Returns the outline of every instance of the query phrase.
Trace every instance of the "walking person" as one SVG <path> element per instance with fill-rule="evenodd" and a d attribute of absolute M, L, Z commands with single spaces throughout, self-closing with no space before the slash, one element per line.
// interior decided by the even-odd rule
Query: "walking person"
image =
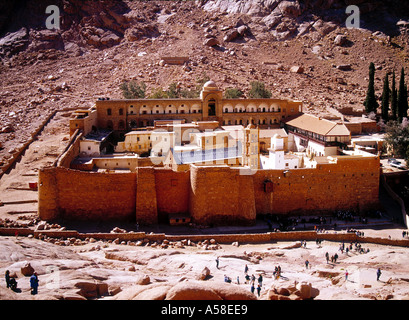
<path fill-rule="evenodd" d="M 258 283 L 261 287 L 262 285 L 263 278 L 261 274 L 260 274 L 258 278 Z"/>
<path fill-rule="evenodd" d="M 308 269 L 309 265 L 309 261 L 307 259 L 305 262 L 306 269 Z"/>
<path fill-rule="evenodd" d="M 32 276 L 31 275 L 30 280 L 31 294 L 34 295 L 38 293 L 38 289 L 39 283 L 38 277 L 36 272 L 34 272 Z"/>
<path fill-rule="evenodd" d="M 261 288 L 260 284 L 258 284 L 257 288 L 257 292 L 259 298 L 260 296 Z"/>
<path fill-rule="evenodd" d="M 382 273 L 379 267 L 377 270 L 377 280 L 378 282 Z"/>
<path fill-rule="evenodd" d="M 346 269 L 345 276 L 345 280 L 347 281 L 348 280 L 348 276 L 349 274 L 347 270 Z"/>
<path fill-rule="evenodd" d="M 247 265 L 246 263 L 244 273 L 247 274 L 249 269 Z"/>
<path fill-rule="evenodd" d="M 10 274 L 9 270 L 6 270 L 5 275 L 6 285 L 8 289 L 10 286 Z"/>
<path fill-rule="evenodd" d="M 325 255 L 327 264 L 329 263 L 329 254 L 327 251 Z"/>
<path fill-rule="evenodd" d="M 219 269 L 219 257 L 217 257 L 215 261 L 216 261 L 216 268 Z"/>
<path fill-rule="evenodd" d="M 251 285 L 250 290 L 252 291 L 250 292 L 254 294 L 255 287 L 254 286 L 254 282 L 252 282 Z"/>

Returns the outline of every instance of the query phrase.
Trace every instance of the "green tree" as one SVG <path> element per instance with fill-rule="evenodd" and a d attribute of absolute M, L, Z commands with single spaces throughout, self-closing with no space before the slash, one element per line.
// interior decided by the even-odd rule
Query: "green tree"
<path fill-rule="evenodd" d="M 174 99 L 175 98 L 180 98 L 180 88 L 178 88 L 177 83 L 174 82 L 170 84 L 168 90 L 167 89 L 167 94 L 168 98 Z"/>
<path fill-rule="evenodd" d="M 240 90 L 236 88 L 229 88 L 225 91 L 224 95 L 226 99 L 233 99 L 240 98 L 243 94 L 244 93 Z"/>
<path fill-rule="evenodd" d="M 389 111 L 390 91 L 389 85 L 388 74 L 386 74 L 384 79 L 384 83 L 382 95 L 382 105 L 381 103 L 382 118 L 386 124 L 387 120 L 388 122 L 389 114 L 388 116 Z"/>
<path fill-rule="evenodd" d="M 376 113 L 377 109 L 379 105 L 376 99 L 375 94 L 374 81 L 375 71 L 375 67 L 373 63 L 371 61 L 369 68 L 369 80 L 367 94 L 364 103 L 366 113 L 370 113 L 372 112 Z"/>
<path fill-rule="evenodd" d="M 167 99 L 168 97 L 168 92 L 163 90 L 162 88 L 158 88 L 147 98 L 152 99 Z"/>
<path fill-rule="evenodd" d="M 252 98 L 271 98 L 272 94 L 271 91 L 270 91 L 265 88 L 265 84 L 262 82 L 256 81 L 254 81 L 250 83 L 251 87 L 249 93 L 249 97 Z"/>
<path fill-rule="evenodd" d="M 393 71 L 392 80 L 392 84 L 390 97 L 391 101 L 391 119 L 393 120 L 397 120 L 397 93 L 395 75 L 395 71 Z"/>
<path fill-rule="evenodd" d="M 406 158 L 406 154 L 409 146 L 409 126 L 404 122 L 400 124 L 398 121 L 390 120 L 386 126 L 385 143 L 396 157 Z"/>
<path fill-rule="evenodd" d="M 405 85 L 404 72 L 404 68 L 402 67 L 401 71 L 401 75 L 399 84 L 399 88 L 397 100 L 398 121 L 401 122 L 404 117 L 407 117 L 408 104 L 407 95 L 407 86 Z"/>
<path fill-rule="evenodd" d="M 143 82 L 142 81 L 139 85 L 136 81 L 130 80 L 132 81 L 125 81 L 120 85 L 120 89 L 122 90 L 123 95 L 125 99 L 130 99 L 145 98 L 146 86 L 147 85 Z"/>

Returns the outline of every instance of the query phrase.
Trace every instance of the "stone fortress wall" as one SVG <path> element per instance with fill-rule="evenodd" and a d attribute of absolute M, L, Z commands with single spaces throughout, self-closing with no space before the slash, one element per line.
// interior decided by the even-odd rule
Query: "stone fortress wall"
<path fill-rule="evenodd" d="M 118 173 L 84 172 L 62 167 L 42 168 L 39 173 L 39 215 L 42 220 L 71 219 L 100 221 L 111 220 L 138 221 L 141 225 L 167 221 L 171 214 L 190 216 L 194 223 L 206 225 L 213 224 L 254 224 L 257 215 L 270 214 L 308 214 L 331 213 L 335 210 L 344 210 L 348 209 L 361 210 L 372 209 L 378 205 L 380 170 L 378 157 L 368 158 L 351 157 L 347 159 L 338 158 L 336 163 L 322 164 L 313 169 L 279 170 L 259 170 L 252 172 L 239 168 L 224 166 L 199 166 L 191 165 L 189 171 L 176 172 L 169 169 L 149 167 L 138 168 L 136 172 Z"/>

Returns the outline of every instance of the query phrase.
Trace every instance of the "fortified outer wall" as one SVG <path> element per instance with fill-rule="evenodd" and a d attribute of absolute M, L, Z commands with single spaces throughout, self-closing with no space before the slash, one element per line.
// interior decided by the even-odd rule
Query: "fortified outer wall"
<path fill-rule="evenodd" d="M 157 200 L 157 208 L 158 220 L 161 222 L 168 222 L 168 214 L 185 214 L 189 212 L 190 188 L 190 175 L 189 171 L 179 172 L 163 169 L 156 169 L 154 173 L 155 175 L 155 188 Z"/>
<path fill-rule="evenodd" d="M 379 158 L 339 157 L 336 164 L 319 164 L 315 169 L 300 169 L 284 171 L 276 170 L 258 170 L 254 176 L 254 191 L 257 214 L 271 213 L 276 214 L 303 214 L 309 212 L 323 213 L 327 211 L 351 209 L 360 210 L 370 209 L 378 204 L 380 171 Z M 264 192 L 264 181 L 272 181 L 272 192 Z"/>
<path fill-rule="evenodd" d="M 76 158 L 80 151 L 80 143 L 82 136 L 83 138 L 83 133 L 77 129 L 71 136 L 70 141 L 68 145 L 68 147 L 60 156 L 55 162 L 56 166 L 69 168 L 72 161 Z"/>
<path fill-rule="evenodd" d="M 256 170 L 250 174 L 241 169 L 224 166 L 199 166 L 191 165 L 190 171 L 176 172 L 168 169 L 148 167 L 137 168 L 136 172 L 116 173 L 83 172 L 60 167 L 42 169 L 39 173 L 39 215 L 42 220 L 51 220 L 56 218 L 91 220 L 135 220 L 141 223 L 153 224 L 167 220 L 169 214 L 190 214 L 193 222 L 204 225 L 217 224 L 254 224 L 257 214 L 316 214 L 348 209 L 365 210 L 378 205 L 379 180 L 380 176 L 379 158 L 341 157 L 334 164 L 319 164 L 316 169 L 276 170 Z M 269 188 L 265 188 L 265 181 L 269 181 Z"/>
<path fill-rule="evenodd" d="M 256 214 L 254 200 L 252 176 L 240 175 L 240 170 L 232 170 L 229 166 L 212 167 L 192 165 L 190 170 L 191 174 L 190 207 L 190 213 L 193 219 L 196 223 L 205 225 L 212 224 L 246 224 L 255 222 Z"/>
<path fill-rule="evenodd" d="M 134 220 L 136 208 L 136 173 L 108 173 L 86 172 L 78 171 L 60 167 L 54 168 L 44 168 L 39 171 L 39 215 L 42 220 L 64 219 L 101 221 L 106 220 Z"/>

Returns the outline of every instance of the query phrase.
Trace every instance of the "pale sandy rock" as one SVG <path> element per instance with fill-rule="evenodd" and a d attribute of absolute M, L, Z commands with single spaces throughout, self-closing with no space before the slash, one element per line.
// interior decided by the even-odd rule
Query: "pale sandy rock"
<path fill-rule="evenodd" d="M 290 72 L 294 73 L 298 73 L 300 74 L 304 72 L 304 68 L 300 66 L 293 66 L 290 68 Z"/>
<path fill-rule="evenodd" d="M 167 284 L 163 284 L 165 285 L 161 285 L 153 287 L 149 287 L 144 290 L 134 297 L 133 300 L 164 300 L 169 290 L 172 286 Z"/>
<path fill-rule="evenodd" d="M 224 300 L 257 300 L 256 296 L 249 291 L 247 287 L 244 287 L 233 284 L 225 283 L 221 284 L 212 282 L 214 283 L 207 282 L 205 285 L 213 290 Z"/>
<path fill-rule="evenodd" d="M 198 280 L 206 280 L 210 275 L 210 271 L 208 267 L 205 267 L 202 271 L 198 276 Z"/>
<path fill-rule="evenodd" d="M 62 295 L 62 299 L 65 300 L 88 300 L 84 296 L 78 293 L 78 290 L 69 290 Z"/>
<path fill-rule="evenodd" d="M 139 285 L 148 285 L 151 281 L 149 276 L 148 275 L 144 275 L 142 276 L 141 276 L 137 279 L 135 283 Z"/>
<path fill-rule="evenodd" d="M 199 283 L 188 281 L 183 282 L 179 283 L 169 290 L 166 296 L 166 300 L 223 300 L 215 291 L 210 288 L 206 287 Z"/>

